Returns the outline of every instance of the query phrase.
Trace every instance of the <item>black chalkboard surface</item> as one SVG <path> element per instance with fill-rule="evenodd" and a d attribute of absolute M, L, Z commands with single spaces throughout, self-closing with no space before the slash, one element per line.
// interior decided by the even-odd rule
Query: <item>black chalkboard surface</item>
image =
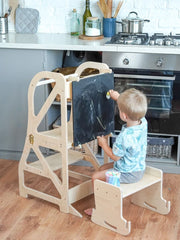
<path fill-rule="evenodd" d="M 114 131 L 114 101 L 111 99 L 107 99 L 106 96 L 107 92 L 111 89 L 114 89 L 114 78 L 113 73 L 104 73 L 106 74 L 101 74 L 93 76 L 83 79 L 78 82 L 73 82 L 72 87 L 73 116 L 73 126 L 74 146 L 88 142 L 95 139 L 98 136 L 102 135 L 106 135 Z"/>

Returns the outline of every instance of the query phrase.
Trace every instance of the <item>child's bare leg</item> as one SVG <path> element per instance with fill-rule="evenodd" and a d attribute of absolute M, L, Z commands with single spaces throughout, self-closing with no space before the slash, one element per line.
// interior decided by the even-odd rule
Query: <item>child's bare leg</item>
<path fill-rule="evenodd" d="M 96 172 L 92 175 L 92 179 L 93 185 L 94 187 L 94 181 L 97 179 L 104 181 L 106 180 L 106 174 L 107 168 L 104 169 L 106 170 L 101 170 Z"/>
<path fill-rule="evenodd" d="M 95 172 L 92 177 L 93 188 L 94 186 L 94 181 L 97 179 L 104 181 L 106 180 L 106 175 L 105 175 L 107 170 L 108 169 L 101 171 L 99 171 Z M 87 208 L 89 209 L 84 210 L 85 213 L 90 216 L 92 215 L 92 208 Z"/>

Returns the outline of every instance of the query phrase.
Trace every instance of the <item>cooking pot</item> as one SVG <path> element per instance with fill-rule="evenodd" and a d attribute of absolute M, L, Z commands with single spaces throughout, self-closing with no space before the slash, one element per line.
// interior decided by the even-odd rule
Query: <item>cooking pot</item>
<path fill-rule="evenodd" d="M 143 31 L 144 22 L 150 22 L 150 20 L 145 19 L 141 19 L 139 18 L 137 13 L 133 11 L 129 13 L 128 17 L 127 17 L 124 19 L 122 19 L 122 22 L 116 21 L 118 23 L 122 24 L 122 32 L 127 33 L 135 34 L 138 33 L 142 33 Z"/>

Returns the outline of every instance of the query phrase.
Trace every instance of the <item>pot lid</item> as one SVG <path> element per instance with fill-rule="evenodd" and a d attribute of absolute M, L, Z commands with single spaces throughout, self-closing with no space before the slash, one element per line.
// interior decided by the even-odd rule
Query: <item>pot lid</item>
<path fill-rule="evenodd" d="M 124 20 L 130 21 L 128 20 L 133 21 L 145 21 L 143 19 L 139 18 L 138 14 L 136 13 L 138 12 L 133 11 L 128 14 L 128 15 Z"/>

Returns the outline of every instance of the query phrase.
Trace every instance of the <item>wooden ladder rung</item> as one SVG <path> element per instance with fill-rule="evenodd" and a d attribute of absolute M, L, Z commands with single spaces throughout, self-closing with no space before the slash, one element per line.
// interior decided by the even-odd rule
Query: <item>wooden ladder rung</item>
<path fill-rule="evenodd" d="M 60 169 L 62 166 L 62 164 L 61 153 L 58 153 L 51 155 L 45 158 L 45 159 L 50 167 L 53 171 Z M 79 161 L 83 159 L 83 157 L 82 153 L 77 151 L 71 150 L 69 150 L 68 153 L 68 164 L 72 164 Z M 29 165 L 42 170 L 42 165 L 40 161 L 38 159 L 37 161 L 30 163 L 29 164 Z"/>

